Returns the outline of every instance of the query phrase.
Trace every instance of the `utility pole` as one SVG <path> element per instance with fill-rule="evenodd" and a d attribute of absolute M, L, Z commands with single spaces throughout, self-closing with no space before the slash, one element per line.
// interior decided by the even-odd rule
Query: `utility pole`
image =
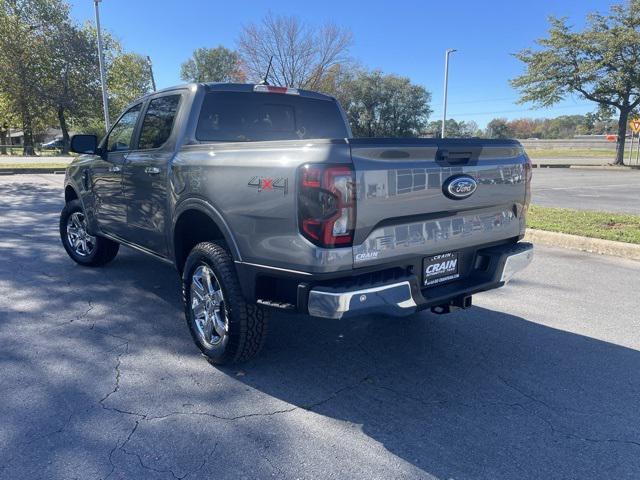
<path fill-rule="evenodd" d="M 150 56 L 147 56 L 146 58 L 150 73 L 153 91 L 155 92 L 157 90 L 156 87 L 155 78 L 154 78 L 152 62 Z"/>
<path fill-rule="evenodd" d="M 445 53 L 445 61 L 444 84 L 443 109 L 442 123 L 441 134 L 441 138 L 445 138 L 445 128 L 446 120 L 447 104 L 448 82 L 448 70 L 449 58 L 450 54 L 458 50 L 455 49 L 447 49 Z"/>
<path fill-rule="evenodd" d="M 94 0 L 98 47 L 99 61 L 100 75 L 102 88 L 103 110 L 104 111 L 105 127 L 106 131 L 108 132 L 110 128 L 110 120 L 108 102 L 108 97 L 106 79 L 103 49 L 103 44 L 100 24 L 99 11 L 99 3 L 103 0 Z"/>

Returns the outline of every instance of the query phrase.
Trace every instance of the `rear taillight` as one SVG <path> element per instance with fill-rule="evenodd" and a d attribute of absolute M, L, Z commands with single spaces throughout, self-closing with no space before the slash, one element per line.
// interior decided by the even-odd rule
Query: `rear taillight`
<path fill-rule="evenodd" d="M 352 246 L 356 219 L 355 179 L 353 169 L 349 166 L 327 166 L 319 164 L 317 165 L 305 165 L 300 169 L 299 176 L 298 203 L 299 227 L 302 235 L 316 245 L 326 248 Z"/>
<path fill-rule="evenodd" d="M 525 174 L 525 196 L 524 203 L 525 209 L 529 209 L 528 208 L 531 198 L 531 190 L 532 168 L 532 163 L 528 155 L 525 152 L 524 176 Z"/>

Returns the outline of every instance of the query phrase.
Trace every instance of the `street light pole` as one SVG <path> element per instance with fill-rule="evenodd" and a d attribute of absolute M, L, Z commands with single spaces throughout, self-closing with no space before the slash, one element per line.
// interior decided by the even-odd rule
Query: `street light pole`
<path fill-rule="evenodd" d="M 446 119 L 447 105 L 448 83 L 448 70 L 449 58 L 450 54 L 458 50 L 455 49 L 447 49 L 445 53 L 445 61 L 444 84 L 443 109 L 442 123 L 441 134 L 441 138 L 445 138 L 445 129 Z"/>
<path fill-rule="evenodd" d="M 152 87 L 154 92 L 157 90 L 154 76 L 152 62 L 150 56 L 147 56 L 146 59 L 147 59 L 147 63 L 149 68 L 152 85 Z"/>
<path fill-rule="evenodd" d="M 108 98 L 103 50 L 103 44 L 100 24 L 99 11 L 99 3 L 103 0 L 94 0 L 98 47 L 99 61 L 100 75 L 102 88 L 103 110 L 104 111 L 105 127 L 106 131 L 108 132 L 110 128 L 110 122 L 108 102 Z"/>

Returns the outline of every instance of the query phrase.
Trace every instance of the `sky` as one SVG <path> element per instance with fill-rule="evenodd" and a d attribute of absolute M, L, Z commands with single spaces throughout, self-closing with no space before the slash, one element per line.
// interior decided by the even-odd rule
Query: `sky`
<path fill-rule="evenodd" d="M 595 11 L 606 13 L 615 1 L 597 0 L 524 0 L 388 1 L 307 1 L 268 1 L 242 0 L 237 2 L 206 0 L 101 0 L 100 9 L 102 27 L 120 40 L 126 50 L 151 56 L 158 89 L 181 83 L 180 66 L 196 48 L 222 46 L 234 48 L 243 25 L 261 20 L 266 13 L 293 15 L 312 25 L 332 22 L 352 30 L 354 42 L 349 54 L 364 66 L 408 77 L 414 83 L 424 86 L 432 95 L 430 120 L 440 119 L 442 114 L 444 53 L 447 48 L 457 48 L 450 61 L 447 118 L 477 122 L 481 128 L 493 118 L 551 117 L 595 111 L 595 105 L 573 96 L 548 109 L 533 109 L 530 104 L 515 104 L 518 94 L 507 81 L 523 72 L 523 65 L 511 55 L 524 48 L 535 47 L 534 41 L 546 35 L 549 15 L 568 18 L 570 24 L 578 28 L 584 26 L 586 14 Z M 93 0 L 71 0 L 73 17 L 81 22 L 94 20 Z"/>

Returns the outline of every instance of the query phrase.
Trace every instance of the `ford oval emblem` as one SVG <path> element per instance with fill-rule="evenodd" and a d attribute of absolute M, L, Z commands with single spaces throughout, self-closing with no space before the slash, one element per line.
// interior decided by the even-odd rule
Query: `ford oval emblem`
<path fill-rule="evenodd" d="M 443 185 L 443 192 L 449 198 L 457 200 L 467 198 L 475 192 L 477 188 L 477 183 L 475 179 L 468 175 L 458 175 L 448 178 Z"/>

